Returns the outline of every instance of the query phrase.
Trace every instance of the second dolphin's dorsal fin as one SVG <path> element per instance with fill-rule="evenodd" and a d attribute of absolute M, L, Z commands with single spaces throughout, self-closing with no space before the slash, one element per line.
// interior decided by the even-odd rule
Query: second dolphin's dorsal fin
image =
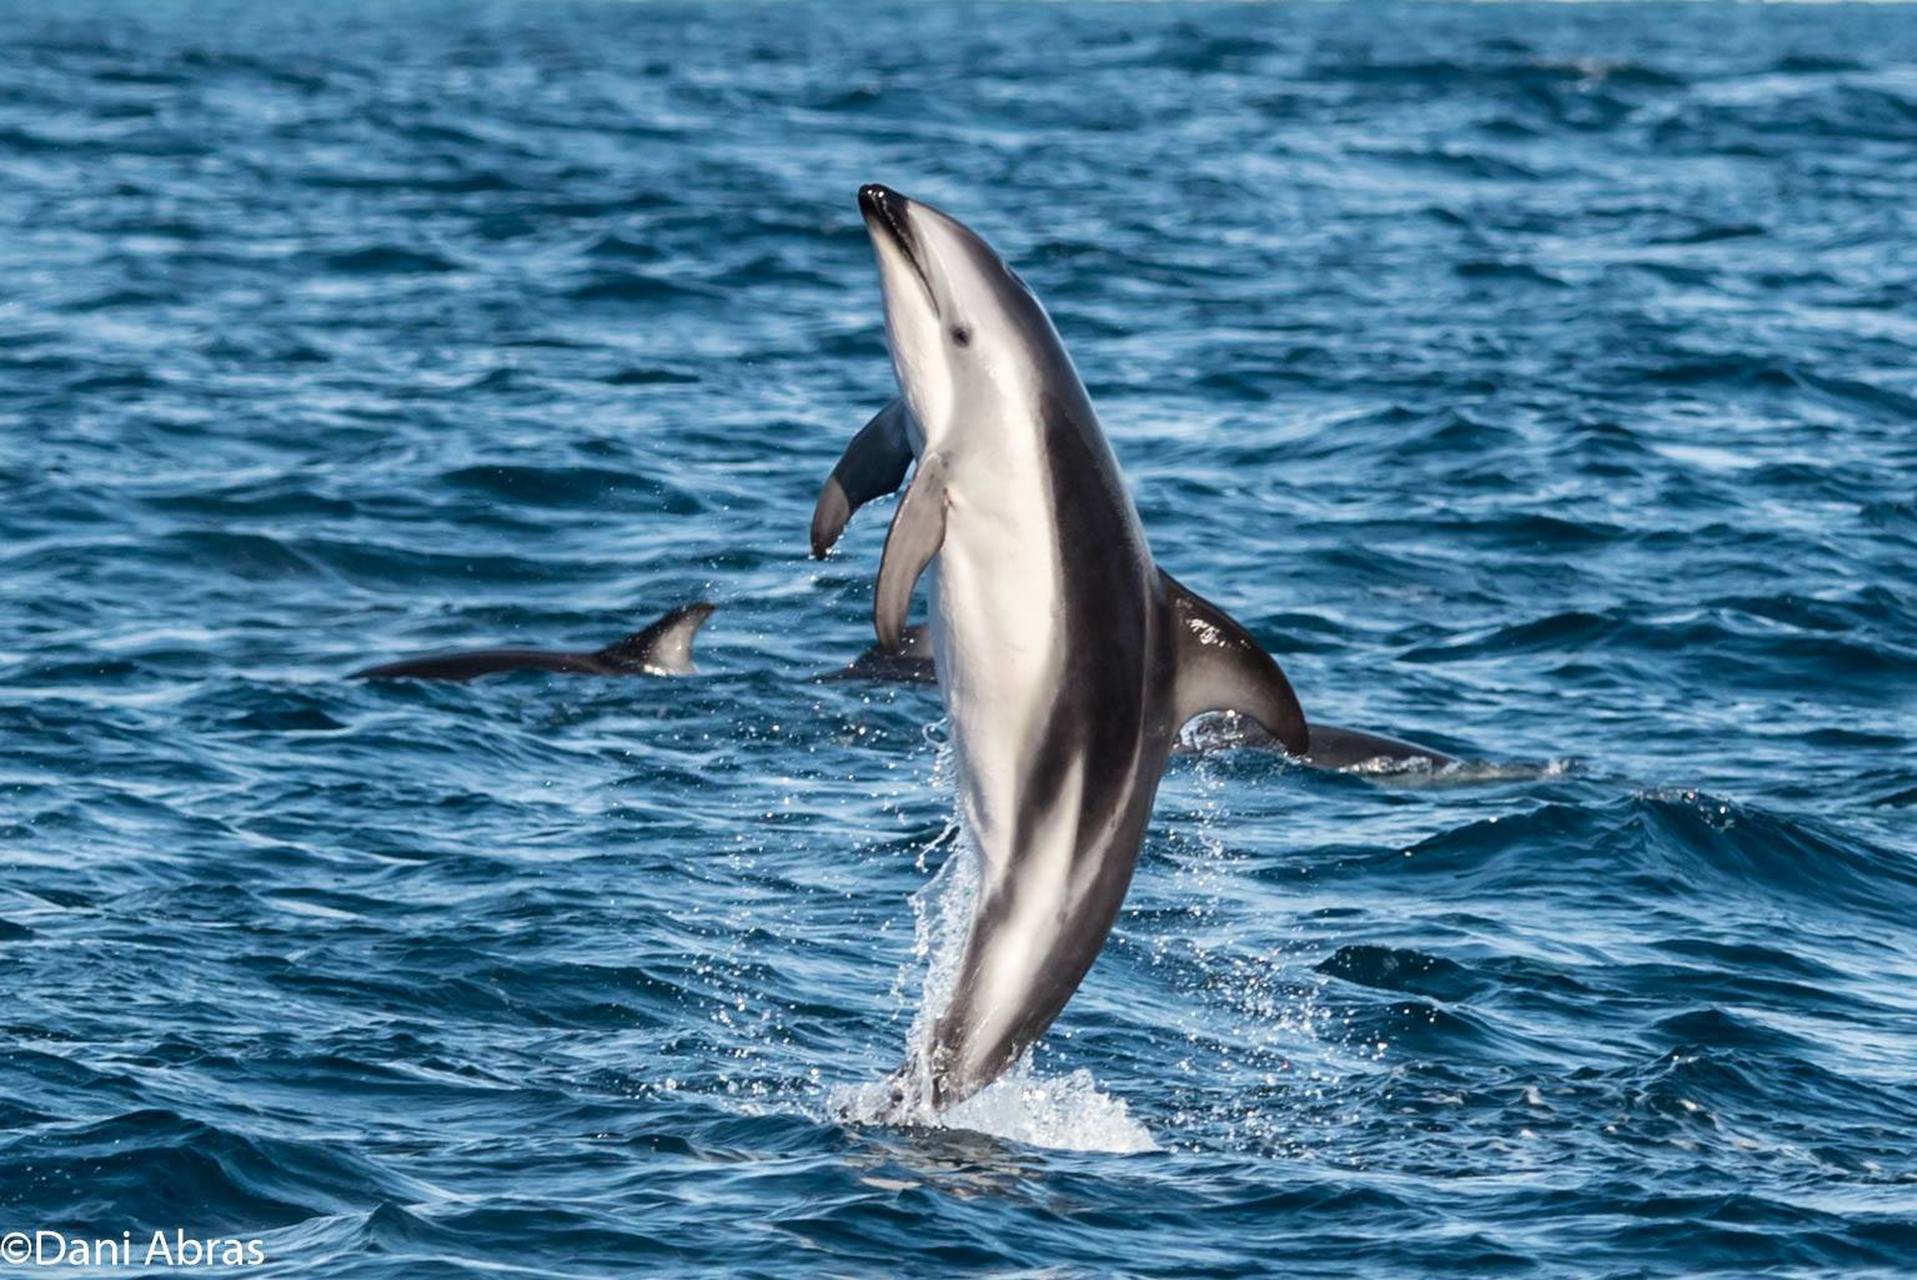
<path fill-rule="evenodd" d="M 911 412 L 902 399 L 895 399 L 882 408 L 854 437 L 821 490 L 815 506 L 811 529 L 811 547 L 814 558 L 823 558 L 839 538 L 852 514 L 863 504 L 898 489 L 912 458 L 909 426 Z"/>
<path fill-rule="evenodd" d="M 934 452 L 923 457 L 895 513 L 884 548 L 874 597 L 874 626 L 879 648 L 895 654 L 902 646 L 913 589 L 917 581 L 943 543 L 946 523 L 946 502 L 944 458 Z"/>
<path fill-rule="evenodd" d="M 1174 731 L 1195 715 L 1232 710 L 1255 720 L 1293 756 L 1304 756 L 1309 748 L 1308 727 L 1301 707 L 1283 671 L 1240 624 L 1160 570 L 1160 574 L 1171 608 L 1175 668 L 1173 702 Z"/>
<path fill-rule="evenodd" d="M 716 609 L 715 605 L 705 602 L 697 602 L 674 608 L 648 627 L 598 651 L 595 656 L 616 667 L 647 670 L 676 674 L 693 673 L 692 649 L 694 637 Z"/>

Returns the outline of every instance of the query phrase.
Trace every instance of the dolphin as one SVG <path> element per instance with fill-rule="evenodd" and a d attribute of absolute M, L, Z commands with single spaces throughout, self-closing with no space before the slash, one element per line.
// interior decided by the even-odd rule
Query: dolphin
<path fill-rule="evenodd" d="M 875 644 L 862 651 L 853 661 L 842 668 L 818 678 L 833 681 L 863 681 L 935 685 L 937 680 L 929 625 L 918 625 L 905 630 L 897 650 L 889 650 Z"/>
<path fill-rule="evenodd" d="M 1365 770 L 1382 765 L 1394 769 L 1438 770 L 1460 765 L 1464 762 L 1446 752 L 1380 733 L 1313 721 L 1309 724 L 1309 748 L 1299 759 L 1301 763 L 1318 770 L 1334 771 Z M 1207 726 L 1204 735 L 1189 748 L 1192 754 L 1204 754 L 1214 750 L 1233 748 L 1262 749 L 1285 749 L 1257 724 L 1223 720 Z M 1182 741 L 1179 750 L 1187 749 Z"/>
<path fill-rule="evenodd" d="M 1314 719 L 1309 721 L 1309 748 L 1298 761 L 1315 769 L 1348 770 L 1380 765 L 1437 769 L 1462 763 L 1458 758 L 1436 749 L 1375 732 L 1328 724 Z M 934 684 L 937 680 L 929 626 L 921 624 L 907 629 L 898 652 L 887 651 L 876 644 L 863 651 L 851 664 L 823 678 L 835 680 L 866 680 L 878 682 Z M 1220 717 L 1212 721 L 1195 741 L 1182 736 L 1172 750 L 1175 755 L 1197 755 L 1229 748 L 1283 750 L 1282 744 L 1254 723 Z"/>
<path fill-rule="evenodd" d="M 1041 303 L 983 239 L 951 216 L 878 185 L 864 186 L 858 199 L 880 271 L 888 345 L 902 397 L 857 435 L 822 493 L 823 518 L 814 522 L 814 551 L 860 490 L 883 482 L 904 459 L 917 465 L 891 523 L 874 591 L 874 633 L 888 652 L 901 648 L 914 583 L 933 567 L 932 639 L 937 676 L 951 728 L 960 818 L 979 859 L 979 889 L 950 1000 L 892 1081 L 892 1118 L 909 1121 L 957 1104 L 991 1082 L 1041 1037 L 1069 1000 L 1099 953 L 1128 889 L 1163 769 L 1182 724 L 1202 712 L 1238 710 L 1297 755 L 1309 749 L 1305 718 L 1286 676 L 1238 622 L 1155 567 L 1134 505 L 1081 380 Z"/>
<path fill-rule="evenodd" d="M 463 681 L 490 674 L 528 669 L 569 674 L 609 676 L 692 674 L 692 647 L 694 636 L 717 609 L 712 603 L 698 602 L 677 607 L 644 629 L 596 651 L 574 652 L 508 648 L 438 654 L 375 666 L 353 673 L 353 679 L 418 679 Z"/>

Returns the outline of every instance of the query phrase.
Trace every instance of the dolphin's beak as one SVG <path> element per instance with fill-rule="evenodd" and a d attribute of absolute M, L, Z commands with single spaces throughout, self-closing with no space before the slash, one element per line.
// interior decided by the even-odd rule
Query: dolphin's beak
<path fill-rule="evenodd" d="M 875 239 L 882 237 L 893 245 L 911 266 L 936 308 L 936 296 L 932 289 L 909 216 L 912 201 L 882 184 L 871 183 L 861 187 L 858 196 L 861 213 L 870 233 Z"/>
<path fill-rule="evenodd" d="M 902 248 L 909 243 L 909 234 L 905 227 L 904 212 L 909 203 L 906 198 L 881 184 L 863 184 L 858 193 L 859 206 L 866 223 L 876 232 L 882 228 Z"/>

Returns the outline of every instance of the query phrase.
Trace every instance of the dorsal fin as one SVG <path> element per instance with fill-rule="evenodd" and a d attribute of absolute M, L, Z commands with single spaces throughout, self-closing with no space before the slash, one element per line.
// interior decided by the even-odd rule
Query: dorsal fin
<path fill-rule="evenodd" d="M 1160 575 L 1171 605 L 1174 659 L 1173 729 L 1180 727 L 1194 716 L 1208 712 L 1234 711 L 1255 720 L 1293 756 L 1305 756 L 1310 744 L 1305 716 L 1283 671 L 1243 627 L 1217 607 L 1188 590 L 1161 570 Z"/>
<path fill-rule="evenodd" d="M 597 656 L 615 666 L 645 669 L 676 674 L 693 673 L 692 648 L 695 635 L 715 611 L 717 606 L 706 602 L 696 602 L 673 609 L 649 626 L 599 650 Z"/>
<path fill-rule="evenodd" d="M 853 438 L 818 495 L 811 527 L 811 545 L 813 558 L 823 558 L 839 538 L 852 514 L 862 505 L 899 488 L 913 456 L 909 434 L 910 410 L 902 399 L 896 399 L 880 410 Z"/>

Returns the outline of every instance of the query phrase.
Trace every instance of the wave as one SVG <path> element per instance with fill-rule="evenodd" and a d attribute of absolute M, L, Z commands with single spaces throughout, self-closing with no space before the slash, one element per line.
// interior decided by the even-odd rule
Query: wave
<path fill-rule="evenodd" d="M 616 272 L 602 270 L 591 274 L 585 281 L 569 288 L 565 295 L 570 301 L 590 303 L 663 303 L 686 300 L 713 300 L 725 297 L 724 291 L 714 285 L 676 280 L 631 270 Z"/>
<path fill-rule="evenodd" d="M 347 275 L 408 275 L 440 273 L 460 270 L 458 263 L 441 253 L 387 244 L 376 244 L 326 255 L 321 263 L 326 270 Z"/>
<path fill-rule="evenodd" d="M 1407 994 L 1429 995 L 1449 1001 L 1464 1000 L 1487 989 L 1487 984 L 1453 961 L 1413 950 L 1370 945 L 1347 945 L 1315 967 L 1316 972 L 1368 987 Z"/>
<path fill-rule="evenodd" d="M 1830 83 L 1782 82 L 1767 92 L 1762 85 L 1720 95 L 1707 95 L 1676 105 L 1650 128 L 1650 137 L 1657 145 L 1682 153 L 1705 152 L 1774 157 L 1801 150 L 1810 139 L 1908 143 L 1917 140 L 1917 98 L 1894 81 L 1859 76 Z"/>
<path fill-rule="evenodd" d="M 1895 852 L 1805 818 L 1786 816 L 1694 790 L 1644 793 L 1599 804 L 1548 803 L 1523 813 L 1475 821 L 1396 851 L 1344 860 L 1323 874 L 1341 878 L 1395 868 L 1394 875 L 1420 881 L 1435 877 L 1472 892 L 1517 891 L 1550 895 L 1588 892 L 1594 874 L 1613 890 L 1603 896 L 1612 901 L 1651 904 L 1681 899 L 1697 904 L 1724 901 L 1794 913 L 1811 922 L 1835 913 L 1890 926 L 1917 913 L 1917 864 Z"/>
<path fill-rule="evenodd" d="M 1647 63 L 1596 58 L 1564 61 L 1529 57 L 1471 62 L 1447 59 L 1392 61 L 1386 60 L 1338 61 L 1327 57 L 1308 66 L 1308 75 L 1312 79 L 1443 87 L 1568 86 L 1578 87 L 1607 84 L 1655 89 L 1682 89 L 1691 82 L 1687 76 Z"/>
<path fill-rule="evenodd" d="M 657 512 L 682 516 L 696 514 L 705 505 L 683 488 L 638 473 L 586 466 L 538 466 L 503 464 L 465 467 L 444 474 L 440 481 L 449 487 L 531 507 L 580 508 Z"/>
<path fill-rule="evenodd" d="M 1888 639 L 1883 628 L 1864 617 L 1843 628 L 1789 623 L 1791 616 L 1837 618 L 1838 610 L 1804 610 L 1787 600 L 1764 602 L 1738 598 L 1659 617 L 1647 610 L 1620 608 L 1599 612 L 1571 610 L 1528 621 L 1485 628 L 1456 638 L 1414 645 L 1398 654 L 1400 661 L 1417 664 L 1534 661 L 1545 655 L 1579 658 L 1602 651 L 1612 663 L 1627 655 L 1654 658 L 1679 670 L 1712 670 L 1718 679 L 1733 678 L 1741 685 L 1774 688 L 1867 684 L 1917 670 L 1917 651 Z M 1597 540 L 1588 529 L 1566 544 Z"/>
<path fill-rule="evenodd" d="M 314 1142 L 248 1136 L 164 1109 L 145 1108 L 93 1123 L 43 1126 L 0 1151 L 0 1185 L 38 1188 L 36 1226 L 80 1232 L 100 1230 L 99 1205 L 106 1203 L 128 1223 L 191 1223 L 196 1231 L 227 1235 L 250 1234 L 319 1216 L 366 1210 L 387 1199 L 417 1199 L 428 1193 L 419 1183 L 385 1170 L 363 1158 Z"/>

